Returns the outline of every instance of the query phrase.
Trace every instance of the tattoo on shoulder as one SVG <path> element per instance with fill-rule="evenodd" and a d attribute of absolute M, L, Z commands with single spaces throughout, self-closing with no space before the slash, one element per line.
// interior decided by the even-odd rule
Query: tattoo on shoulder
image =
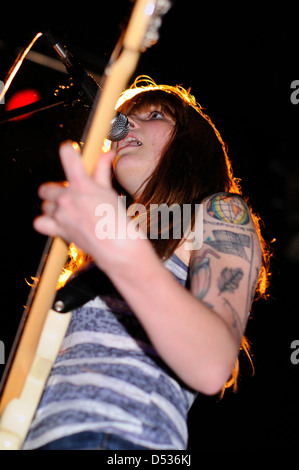
<path fill-rule="evenodd" d="M 227 193 L 222 193 L 214 196 L 208 201 L 207 207 L 207 211 L 209 215 L 215 219 L 229 223 L 237 225 L 244 225 L 248 224 L 250 220 L 247 207 L 244 201 L 239 196 Z"/>
<path fill-rule="evenodd" d="M 248 257 L 246 253 L 245 248 L 250 248 L 250 239 L 249 235 L 241 234 L 225 230 L 213 230 L 212 233 L 214 237 L 214 241 L 209 238 L 208 237 L 205 241 L 206 244 L 218 251 L 223 253 L 232 254 L 240 257 L 248 261 Z"/>
<path fill-rule="evenodd" d="M 239 286 L 239 284 L 242 279 L 244 275 L 243 269 L 239 268 L 224 268 L 221 272 L 217 283 L 219 291 L 219 295 L 225 292 L 233 293 Z"/>
<path fill-rule="evenodd" d="M 196 295 L 202 301 L 210 288 L 211 280 L 211 272 L 209 254 L 219 259 L 220 258 L 219 254 L 212 250 L 208 248 L 202 252 L 200 256 L 196 257 L 191 264 L 190 269 L 190 276 L 193 283 Z"/>

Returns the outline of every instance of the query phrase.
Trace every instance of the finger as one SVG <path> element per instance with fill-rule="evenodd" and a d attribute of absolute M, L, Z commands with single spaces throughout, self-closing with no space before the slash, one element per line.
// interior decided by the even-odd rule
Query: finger
<path fill-rule="evenodd" d="M 66 178 L 70 184 L 75 185 L 80 185 L 87 181 L 88 177 L 83 164 L 80 153 L 78 150 L 78 144 L 68 142 L 60 146 L 60 157 L 61 161 L 65 174 Z"/>
<path fill-rule="evenodd" d="M 115 151 L 113 150 L 108 151 L 110 152 L 104 153 L 102 154 L 99 159 L 95 168 L 94 176 L 94 180 L 99 186 L 110 188 L 111 186 L 112 163 L 112 162 L 115 157 Z"/>
<path fill-rule="evenodd" d="M 43 214 L 47 215 L 48 216 L 53 217 L 55 213 L 56 209 L 57 211 L 57 206 L 56 202 L 52 202 L 52 201 L 47 200 L 43 202 L 41 207 Z"/>
<path fill-rule="evenodd" d="M 57 226 L 55 222 L 51 217 L 42 215 L 44 216 L 39 216 L 34 219 L 33 224 L 34 229 L 40 233 L 44 235 L 50 236 L 54 236 L 58 235 L 57 232 Z"/>
<path fill-rule="evenodd" d="M 68 185 L 68 183 L 45 183 L 40 186 L 38 190 L 38 194 L 41 199 L 45 199 L 51 201 L 56 201 L 58 198 L 65 190 Z"/>

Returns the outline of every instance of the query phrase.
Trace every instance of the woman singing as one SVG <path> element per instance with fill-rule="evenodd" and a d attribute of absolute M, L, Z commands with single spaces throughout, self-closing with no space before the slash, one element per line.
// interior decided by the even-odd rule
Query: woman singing
<path fill-rule="evenodd" d="M 130 124 L 129 135 L 100 156 L 93 178 L 86 174 L 78 152 L 70 142 L 61 147 L 60 154 L 68 184 L 49 183 L 41 186 L 38 193 L 43 200 L 42 215 L 34 221 L 35 229 L 43 234 L 60 236 L 68 243 L 72 242 L 83 251 L 109 280 L 113 288 L 74 310 L 68 330 L 53 368 L 23 449 L 186 449 L 188 440 L 186 419 L 189 410 L 198 392 L 213 396 L 234 382 L 240 346 L 246 349 L 244 333 L 251 306 L 256 294 L 264 294 L 267 283 L 267 251 L 261 235 L 257 218 L 242 195 L 239 183 L 234 179 L 226 148 L 218 131 L 191 94 L 182 88 L 137 81 L 119 100 L 118 110 L 127 116 Z M 160 208 L 168 209 L 169 227 L 158 218 Z M 191 224 L 186 224 L 186 213 Z"/>

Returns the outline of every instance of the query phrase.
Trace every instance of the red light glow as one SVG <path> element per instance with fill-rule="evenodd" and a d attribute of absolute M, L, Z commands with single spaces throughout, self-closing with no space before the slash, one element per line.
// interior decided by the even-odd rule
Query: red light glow
<path fill-rule="evenodd" d="M 6 108 L 7 111 L 20 108 L 27 105 L 31 104 L 40 100 L 40 95 L 38 91 L 34 89 L 25 89 L 17 92 L 7 101 Z M 14 119 L 17 120 L 22 120 L 29 117 L 31 113 L 29 113 L 17 118 Z"/>

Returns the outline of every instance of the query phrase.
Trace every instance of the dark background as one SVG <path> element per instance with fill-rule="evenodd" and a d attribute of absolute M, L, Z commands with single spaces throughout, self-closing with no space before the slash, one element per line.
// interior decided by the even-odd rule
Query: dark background
<path fill-rule="evenodd" d="M 297 11 L 285 5 L 267 7 L 252 3 L 236 7 L 219 7 L 214 3 L 205 8 L 193 1 L 177 0 L 164 19 L 158 44 L 144 53 L 134 76 L 147 73 L 159 83 L 188 86 L 214 122 L 228 146 L 236 176 L 242 179 L 244 191 L 264 222 L 263 235 L 269 241 L 273 240 L 272 277 L 268 300 L 255 303 L 246 334 L 251 342 L 255 373 L 254 377 L 246 360 L 242 361 L 238 393 L 227 392 L 221 402 L 216 397 L 200 397 L 190 413 L 190 449 L 218 449 L 293 448 L 298 441 L 298 406 L 299 366 L 291 362 L 291 342 L 299 338 L 297 271 L 299 260 L 299 211 L 299 176 L 298 151 L 299 105 L 291 103 L 291 83 L 299 77 Z M 1 319 L 0 340 L 4 341 L 7 355 L 29 292 L 26 282 L 35 274 L 46 239 L 32 231 L 32 219 L 40 210 L 36 191 L 40 182 L 62 178 L 57 153 L 59 143 L 66 139 L 80 140 L 89 109 L 75 88 L 65 92 L 60 88 L 59 94 L 66 103 L 41 111 L 22 121 L 3 122 L 5 106 L 0 104 L 1 245 Z M 52 6 L 13 8 L 5 7 L 0 30 L 0 77 L 3 81 L 19 50 L 25 48 L 39 30 L 57 31 L 81 64 L 97 78 L 101 75 L 120 33 L 120 26 L 130 11 L 130 1 L 111 1 L 107 4 L 70 6 L 68 10 Z M 53 92 L 60 86 L 69 86 L 69 76 L 48 66 L 37 64 L 27 57 L 6 96 L 6 102 L 18 90 L 32 87 L 41 93 L 42 103 L 50 101 L 57 102 Z M 32 49 L 44 56 L 55 58 L 54 52 L 41 37 Z"/>

